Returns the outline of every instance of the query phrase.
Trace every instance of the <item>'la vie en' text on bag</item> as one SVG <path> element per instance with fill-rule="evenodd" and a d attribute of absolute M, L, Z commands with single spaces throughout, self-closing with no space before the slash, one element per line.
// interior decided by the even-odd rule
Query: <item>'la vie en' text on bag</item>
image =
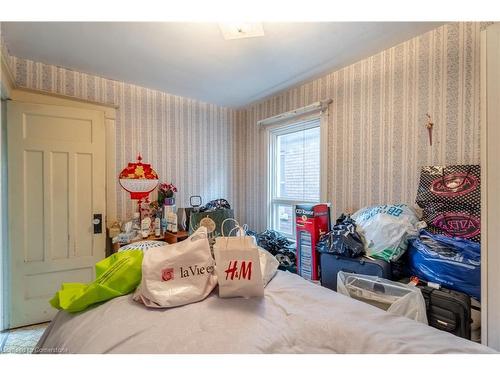
<path fill-rule="evenodd" d="M 217 279 L 214 268 L 215 264 L 210 250 L 206 228 L 201 227 L 185 240 L 175 244 L 149 249 L 144 255 L 142 266 L 142 280 L 134 295 L 134 300 L 138 301 L 149 307 L 162 308 L 179 306 L 200 301 L 207 297 L 217 284 Z"/>

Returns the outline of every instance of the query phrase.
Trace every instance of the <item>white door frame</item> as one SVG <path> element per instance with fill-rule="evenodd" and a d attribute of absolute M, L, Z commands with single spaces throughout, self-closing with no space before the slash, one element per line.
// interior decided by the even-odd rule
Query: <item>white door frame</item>
<path fill-rule="evenodd" d="M 7 326 L 8 322 L 8 306 L 6 302 L 9 296 L 8 292 L 10 287 L 8 283 L 10 276 L 8 273 L 8 267 L 9 261 L 7 248 L 8 250 L 7 205 L 7 181 L 3 168 L 7 163 L 6 150 L 7 141 L 6 138 L 6 124 L 0 119 L 1 126 L 0 129 L 0 165 L 2 169 L 0 179 L 0 331 L 4 330 Z M 0 100 L 8 100 L 14 87 L 14 80 L 10 70 L 9 70 L 5 55 L 0 50 Z M 6 113 L 0 113 L 4 118 L 6 121 Z"/>
<path fill-rule="evenodd" d="M 498 126 L 500 119 L 500 74 L 498 68 L 500 64 L 500 24 L 496 23 L 490 26 L 481 32 L 481 62 L 480 66 L 481 78 L 481 142 L 480 146 L 482 199 L 481 206 L 481 339 L 482 343 L 500 351 L 500 298 L 498 292 L 500 284 L 500 219 L 497 214 L 500 207 L 500 198 L 497 191 L 500 186 L 500 156 L 497 149 L 497 143 L 500 136 L 500 130 Z"/>

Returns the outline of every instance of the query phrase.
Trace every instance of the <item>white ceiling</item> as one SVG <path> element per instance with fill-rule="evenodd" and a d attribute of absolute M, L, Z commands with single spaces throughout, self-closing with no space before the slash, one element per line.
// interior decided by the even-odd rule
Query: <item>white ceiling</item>
<path fill-rule="evenodd" d="M 12 55 L 147 87 L 224 106 L 238 107 L 263 98 L 295 84 L 343 67 L 437 27 L 443 23 L 421 22 L 403 22 L 399 23 L 373 22 L 281 23 L 263 23 L 265 37 L 231 40 L 224 40 L 217 23 L 169 23 L 103 22 L 66 23 L 58 22 L 2 22 L 2 34 L 9 50 Z"/>

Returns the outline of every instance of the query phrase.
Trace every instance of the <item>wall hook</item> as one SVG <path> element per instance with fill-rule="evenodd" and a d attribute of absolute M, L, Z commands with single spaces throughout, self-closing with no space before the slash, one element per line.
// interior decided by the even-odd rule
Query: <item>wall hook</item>
<path fill-rule="evenodd" d="M 432 146 L 432 132 L 434 124 L 432 121 L 430 114 L 427 113 L 426 116 L 427 116 L 427 120 L 426 127 L 428 131 L 429 139 L 430 146 Z"/>

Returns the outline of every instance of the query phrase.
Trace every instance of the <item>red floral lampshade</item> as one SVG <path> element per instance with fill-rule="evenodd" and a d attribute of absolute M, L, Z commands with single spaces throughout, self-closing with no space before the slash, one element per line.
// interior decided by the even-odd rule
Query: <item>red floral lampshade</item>
<path fill-rule="evenodd" d="M 119 175 L 119 181 L 121 186 L 130 193 L 131 199 L 136 199 L 140 200 L 144 198 L 148 197 L 149 193 L 157 187 L 159 181 L 157 173 L 152 168 L 150 164 L 145 164 L 141 162 L 142 158 L 139 154 L 136 163 L 128 163 L 127 167 L 123 169 Z"/>

